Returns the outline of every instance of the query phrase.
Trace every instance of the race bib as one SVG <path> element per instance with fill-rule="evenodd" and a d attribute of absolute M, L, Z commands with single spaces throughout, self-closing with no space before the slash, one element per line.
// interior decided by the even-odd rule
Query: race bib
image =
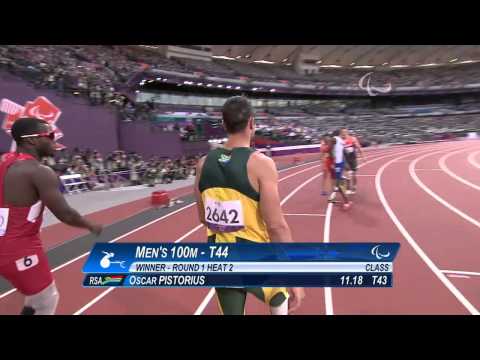
<path fill-rule="evenodd" d="M 242 205 L 240 200 L 226 201 L 218 201 L 207 198 L 205 205 L 205 216 L 208 228 L 217 232 L 233 232 L 241 230 L 245 227 L 244 223 L 243 210 Z"/>
<path fill-rule="evenodd" d="M 43 202 L 39 201 L 38 202 L 31 206 L 27 217 L 27 221 L 32 222 L 30 223 L 35 223 L 41 212 L 42 208 L 42 203 Z"/>
<path fill-rule="evenodd" d="M 38 265 L 39 261 L 38 256 L 36 255 L 30 255 L 32 256 L 27 256 L 23 258 L 16 260 L 16 266 L 18 271 L 24 271 L 34 267 L 34 266 Z"/>
<path fill-rule="evenodd" d="M 346 147 L 345 149 L 346 153 L 352 153 L 354 152 L 354 148 L 352 147 Z"/>
<path fill-rule="evenodd" d="M 9 209 L 7 208 L 0 208 L 0 236 L 4 236 L 6 232 L 8 223 L 9 215 Z"/>

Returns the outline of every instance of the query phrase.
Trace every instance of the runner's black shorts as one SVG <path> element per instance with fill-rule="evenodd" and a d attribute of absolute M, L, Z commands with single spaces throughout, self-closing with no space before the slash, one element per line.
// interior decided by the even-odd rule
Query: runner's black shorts
<path fill-rule="evenodd" d="M 357 156 L 355 152 L 351 153 L 346 153 L 345 155 L 345 159 L 346 167 L 348 170 L 357 171 Z"/>

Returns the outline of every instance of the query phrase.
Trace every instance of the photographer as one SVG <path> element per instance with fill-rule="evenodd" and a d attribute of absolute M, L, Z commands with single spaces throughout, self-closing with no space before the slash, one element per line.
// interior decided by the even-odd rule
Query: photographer
<path fill-rule="evenodd" d="M 144 178 L 145 176 L 145 181 L 148 185 L 149 187 L 153 187 L 156 183 L 159 173 L 157 166 L 156 167 L 155 163 L 152 162 L 148 164 L 146 172 Z"/>

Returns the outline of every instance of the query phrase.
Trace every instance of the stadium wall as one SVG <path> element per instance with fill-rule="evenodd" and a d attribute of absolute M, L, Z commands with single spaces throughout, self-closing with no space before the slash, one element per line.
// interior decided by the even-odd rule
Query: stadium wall
<path fill-rule="evenodd" d="M 70 148 L 78 147 L 84 149 L 88 148 L 95 149 L 105 154 L 114 150 L 119 149 L 119 145 L 117 125 L 117 116 L 113 111 L 101 106 L 90 106 L 87 100 L 70 95 L 66 96 L 59 96 L 56 91 L 45 89 L 36 89 L 28 83 L 6 73 L 0 73 L 0 98 L 7 98 L 23 106 L 28 101 L 32 101 L 39 96 L 45 96 L 61 109 L 62 113 L 58 121 L 58 125 L 65 135 L 59 142 Z M 0 152 L 9 151 L 10 147 L 11 139 L 3 130 L 0 133 Z M 2 112 L 0 116 L 2 123 L 5 115 Z"/>
<path fill-rule="evenodd" d="M 149 123 L 139 122 L 127 122 L 119 124 L 119 130 L 120 148 L 128 152 L 136 152 L 145 157 L 149 157 L 153 155 L 172 158 L 181 157 L 183 149 L 178 133 L 174 132 L 164 132 L 160 127 Z"/>

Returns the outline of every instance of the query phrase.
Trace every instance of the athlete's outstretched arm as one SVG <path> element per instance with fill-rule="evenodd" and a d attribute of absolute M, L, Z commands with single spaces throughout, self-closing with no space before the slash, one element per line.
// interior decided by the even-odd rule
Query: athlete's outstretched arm
<path fill-rule="evenodd" d="M 280 200 L 278 189 L 278 173 L 274 161 L 270 158 L 262 156 L 259 160 L 258 175 L 260 198 L 260 208 L 261 214 L 266 224 L 268 232 L 272 242 L 292 242 L 291 231 L 284 217 L 281 209 Z"/>
<path fill-rule="evenodd" d="M 59 189 L 60 185 L 60 182 L 53 170 L 45 166 L 39 166 L 32 175 L 32 180 L 41 200 L 45 206 L 49 208 L 51 211 L 60 221 L 72 226 L 83 228 L 87 229 L 97 235 L 101 233 L 102 229 L 101 225 L 94 224 L 89 221 L 80 215 L 76 210 L 69 206 Z"/>
<path fill-rule="evenodd" d="M 205 212 L 203 202 L 199 188 L 199 183 L 205 159 L 205 157 L 202 157 L 197 164 L 196 171 L 196 176 L 194 186 L 194 191 L 196 200 L 198 216 L 201 223 L 205 225 L 206 224 L 205 219 Z"/>

